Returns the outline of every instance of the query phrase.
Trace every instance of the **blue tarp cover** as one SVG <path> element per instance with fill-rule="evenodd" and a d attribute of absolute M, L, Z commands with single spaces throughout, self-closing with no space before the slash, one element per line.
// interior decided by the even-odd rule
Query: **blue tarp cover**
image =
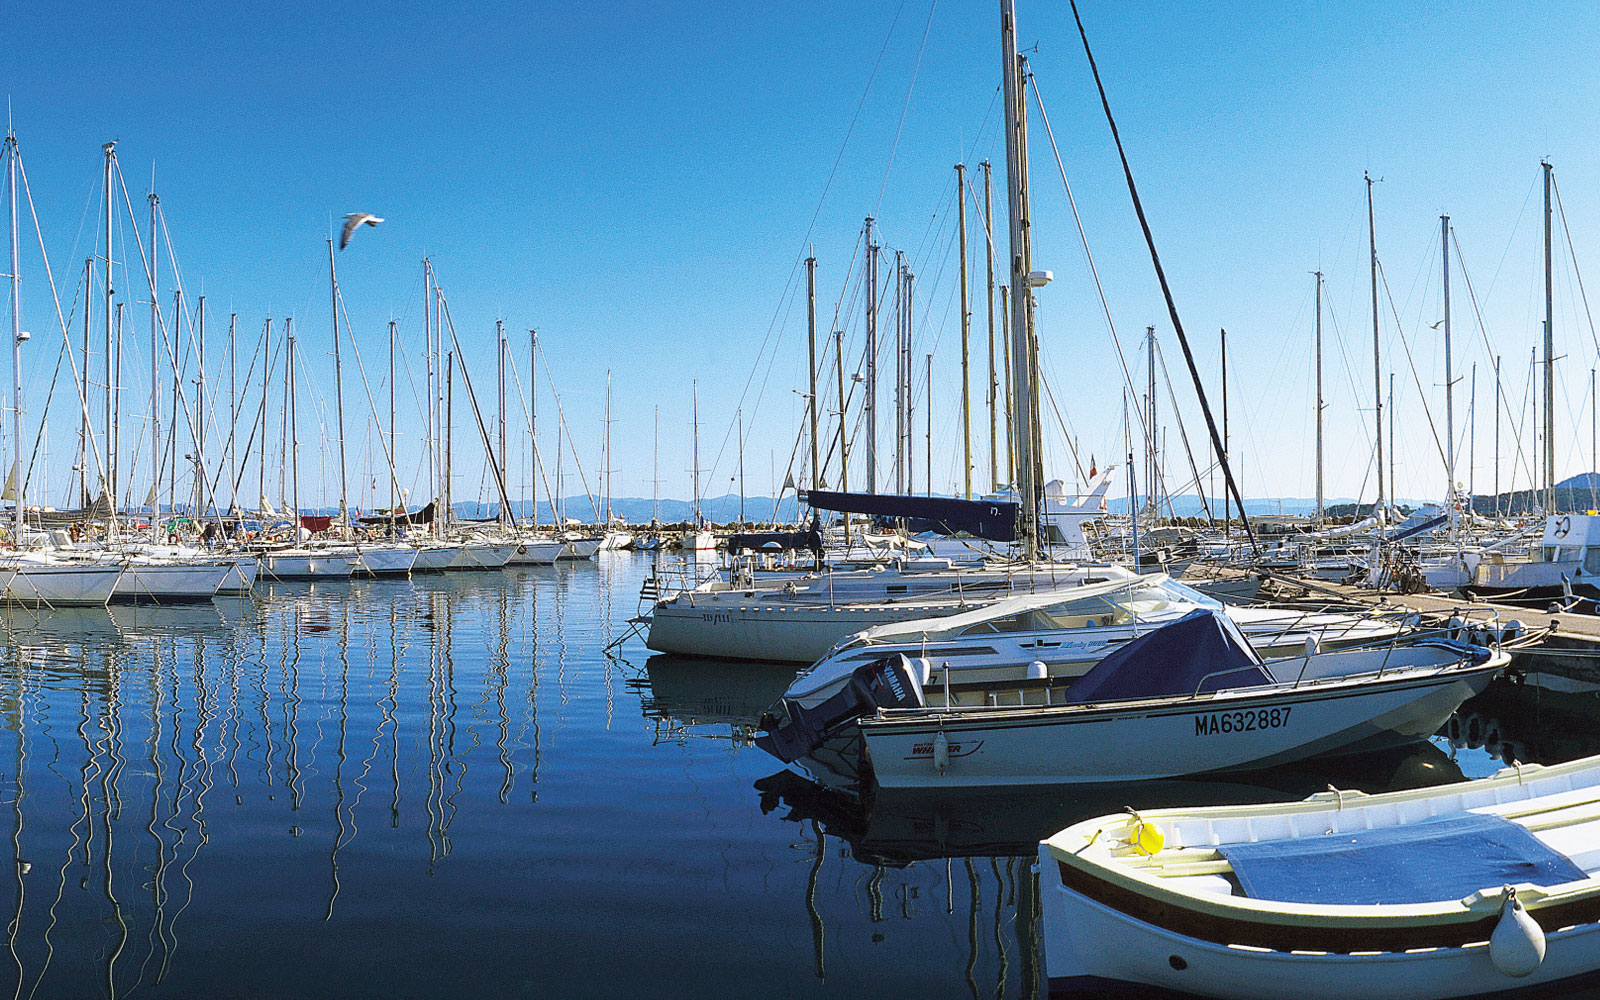
<path fill-rule="evenodd" d="M 1407 825 L 1304 838 L 1223 845 L 1217 849 L 1229 861 L 1247 897 L 1283 902 L 1356 905 L 1424 903 L 1462 899 L 1480 890 L 1527 882 L 1539 885 L 1554 885 L 1588 877 L 1569 858 L 1546 845 L 1523 827 L 1494 815 L 1459 813 Z"/>
<path fill-rule="evenodd" d="M 1133 640 L 1100 661 L 1066 689 L 1064 701 L 1081 703 L 1182 695 L 1204 692 L 1274 683 L 1272 677 L 1230 617 L 1203 608 Z"/>

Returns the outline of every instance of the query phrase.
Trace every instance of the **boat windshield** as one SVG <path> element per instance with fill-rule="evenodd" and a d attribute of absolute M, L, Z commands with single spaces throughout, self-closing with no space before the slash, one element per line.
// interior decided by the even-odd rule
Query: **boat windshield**
<path fill-rule="evenodd" d="M 1221 610 L 1219 604 L 1196 593 L 1197 601 L 1168 589 L 1177 585 L 1164 581 L 1158 584 L 1145 584 L 1105 594 L 1076 598 L 1018 612 L 971 625 L 961 631 L 962 635 L 1078 629 L 1124 625 L 1167 613 L 1193 610 L 1195 605 Z"/>

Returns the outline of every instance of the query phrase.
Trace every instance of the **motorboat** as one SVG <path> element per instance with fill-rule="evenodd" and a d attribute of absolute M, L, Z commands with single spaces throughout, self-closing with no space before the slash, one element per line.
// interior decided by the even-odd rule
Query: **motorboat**
<path fill-rule="evenodd" d="M 932 681 L 931 660 L 895 654 L 862 665 L 840 692 L 813 708 L 784 697 L 764 716 L 758 745 L 786 763 L 798 763 L 820 782 L 888 787 L 979 787 L 1167 778 L 1235 770 L 1260 769 L 1311 757 L 1381 749 L 1429 738 L 1465 700 L 1482 691 L 1510 660 L 1506 653 L 1447 639 L 1351 649 L 1263 661 L 1228 615 L 1202 608 L 1127 643 L 1059 692 L 1050 687 L 1046 704 L 1023 704 L 1024 677 L 996 683 L 975 705 L 959 704 Z"/>
<path fill-rule="evenodd" d="M 1412 617 L 1251 607 L 1229 607 L 1161 574 L 1007 598 L 954 615 L 878 625 L 841 641 L 794 682 L 786 696 L 810 708 L 844 688 L 856 668 L 886 656 L 899 655 L 928 660 L 933 685 L 949 688 L 954 706 L 989 703 L 1046 704 L 1101 659 L 1126 643 L 1202 608 L 1229 616 L 1256 651 L 1271 657 L 1312 648 L 1327 650 L 1390 640 L 1404 630 Z M 994 696 L 997 684 L 1006 693 Z"/>
<path fill-rule="evenodd" d="M 1075 823 L 1038 844 L 1038 863 L 1046 968 L 1052 995 L 1081 990 L 1272 1000 L 1288 995 L 1307 1000 L 1441 1000 L 1448 997 L 1565 995 L 1600 972 L 1600 756 L 1552 766 L 1518 765 L 1479 780 L 1373 795 L 1330 788 L 1297 802 L 1130 811 Z"/>

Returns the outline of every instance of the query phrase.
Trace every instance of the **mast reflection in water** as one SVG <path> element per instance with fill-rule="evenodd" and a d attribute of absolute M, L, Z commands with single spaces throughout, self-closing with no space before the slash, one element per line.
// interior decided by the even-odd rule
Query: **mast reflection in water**
<path fill-rule="evenodd" d="M 1407 754 L 1247 778 L 1102 790 L 838 799 L 783 771 L 748 742 L 756 719 L 792 679 L 792 670 L 673 659 L 609 660 L 600 651 L 635 608 L 648 557 L 605 552 L 597 563 L 349 584 L 270 586 L 259 598 L 180 608 L 0 610 L 0 812 L 14 855 L 3 980 L 20 997 L 535 996 L 1039 996 L 1035 887 L 1027 859 L 1035 839 L 1086 813 L 1180 801 L 1297 797 L 1331 783 L 1369 789 L 1490 771 L 1500 763 L 1465 739 L 1454 763 L 1438 743 Z M 1553 700 L 1520 687 L 1477 717 L 1520 756 L 1582 749 L 1552 729 L 1553 718 L 1594 731 L 1581 696 Z"/>

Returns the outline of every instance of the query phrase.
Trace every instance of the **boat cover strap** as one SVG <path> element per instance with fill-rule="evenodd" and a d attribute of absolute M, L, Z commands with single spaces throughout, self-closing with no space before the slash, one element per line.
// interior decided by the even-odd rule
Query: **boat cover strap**
<path fill-rule="evenodd" d="M 1563 854 L 1549 847 L 1524 827 L 1492 814 L 1456 813 L 1420 822 L 1337 834 L 1221 845 L 1217 849 L 1228 861 L 1247 897 L 1281 902 L 1344 905 L 1406 904 L 1457 900 L 1484 889 L 1527 882 L 1547 886 L 1585 879 L 1587 874 Z"/>
<path fill-rule="evenodd" d="M 1129 699 L 1180 696 L 1273 684 L 1274 678 L 1229 616 L 1203 608 L 1132 640 L 1105 657 L 1068 687 L 1062 698 L 1069 703 L 1107 702 Z"/>

